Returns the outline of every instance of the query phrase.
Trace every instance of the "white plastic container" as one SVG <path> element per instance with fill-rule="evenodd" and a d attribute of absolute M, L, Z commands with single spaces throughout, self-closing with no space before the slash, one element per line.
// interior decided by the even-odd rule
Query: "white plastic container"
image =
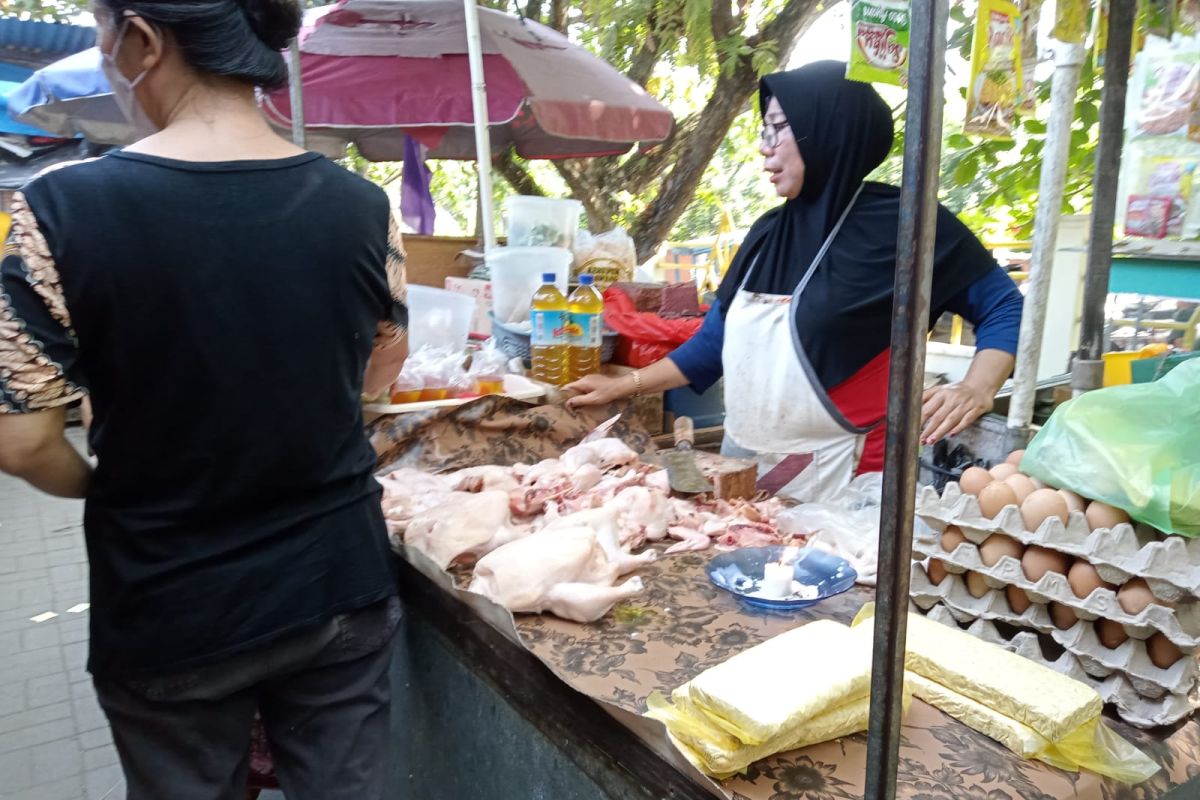
<path fill-rule="evenodd" d="M 410 284 L 408 288 L 409 334 L 409 351 L 414 352 L 426 345 L 457 350 L 465 349 L 469 336 L 476 300 L 469 296 L 432 287 Z"/>
<path fill-rule="evenodd" d="M 573 251 L 581 213 L 583 209 L 582 203 L 576 200 L 517 195 L 508 197 L 505 204 L 505 216 L 507 220 L 507 244 L 511 247 L 558 247 Z"/>
<path fill-rule="evenodd" d="M 485 258 L 492 279 L 493 311 L 496 319 L 504 323 L 518 323 L 528 321 L 530 317 L 530 302 L 533 295 L 541 285 L 543 273 L 553 273 L 556 277 L 556 285 L 563 294 L 567 294 L 570 269 L 573 257 L 571 251 L 556 247 L 498 247 L 489 251 Z"/>

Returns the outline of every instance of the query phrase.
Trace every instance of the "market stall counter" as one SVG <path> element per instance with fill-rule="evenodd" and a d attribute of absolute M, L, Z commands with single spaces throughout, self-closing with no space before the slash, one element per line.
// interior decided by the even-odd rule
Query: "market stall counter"
<path fill-rule="evenodd" d="M 664 726 L 643 716 L 652 693 L 667 694 L 707 669 L 786 631 L 823 618 L 848 624 L 874 591 L 861 586 L 807 608 L 783 612 L 754 608 L 711 584 L 705 571 L 713 550 L 664 555 L 637 570 L 645 590 L 592 623 L 575 623 L 544 614 L 511 614 L 477 593 L 465 591 L 472 571 L 457 566 L 444 571 L 414 547 L 399 547 L 398 579 L 407 614 L 397 641 L 394 673 L 392 796 L 440 798 L 739 798 L 745 800 L 833 800 L 862 797 L 866 757 L 865 732 L 754 762 L 744 773 L 717 783 L 698 772 L 668 739 Z M 1153 778 L 1134 788 L 1086 772 L 1070 773 L 1020 757 L 993 740 L 916 699 L 905 719 L 896 797 L 914 800 L 1030 800 L 1200 797 L 1200 725 L 1194 720 L 1146 732 L 1109 719 L 1111 726 L 1163 767 Z M 382 464 L 401 462 L 434 472 L 484 464 L 510 464 L 560 453 L 613 408 L 578 420 L 565 410 L 527 407 L 489 415 L 487 434 L 468 424 L 460 410 L 452 423 L 429 421 L 419 431 L 406 421 L 399 432 L 385 420 L 372 429 Z M 644 449 L 647 435 L 619 425 L 611 432 Z"/>

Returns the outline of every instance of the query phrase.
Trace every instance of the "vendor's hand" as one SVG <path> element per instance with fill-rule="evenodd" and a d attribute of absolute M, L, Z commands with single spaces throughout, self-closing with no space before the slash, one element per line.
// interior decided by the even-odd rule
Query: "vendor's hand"
<path fill-rule="evenodd" d="M 616 377 L 592 374 L 566 385 L 563 389 L 578 393 L 566 401 L 569 407 L 603 406 L 615 401 L 630 396 L 637 389 L 629 375 Z"/>
<path fill-rule="evenodd" d="M 995 401 L 991 393 L 964 382 L 930 388 L 923 395 L 921 443 L 933 444 L 945 437 L 962 432 L 981 416 L 991 411 Z"/>

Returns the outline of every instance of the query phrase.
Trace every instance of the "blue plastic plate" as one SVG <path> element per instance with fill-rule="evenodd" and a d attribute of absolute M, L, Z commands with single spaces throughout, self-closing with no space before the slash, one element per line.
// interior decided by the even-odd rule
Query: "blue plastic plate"
<path fill-rule="evenodd" d="M 839 557 L 814 548 L 790 548 L 783 546 L 739 548 L 713 557 L 706 569 L 710 579 L 716 586 L 737 596 L 747 603 L 758 607 L 776 609 L 790 609 L 803 608 L 849 590 L 857 579 L 857 572 L 847 561 Z M 779 599 L 757 596 L 766 564 L 779 561 L 785 550 L 792 550 L 795 555 L 793 564 L 795 581 L 808 588 L 787 598 Z"/>

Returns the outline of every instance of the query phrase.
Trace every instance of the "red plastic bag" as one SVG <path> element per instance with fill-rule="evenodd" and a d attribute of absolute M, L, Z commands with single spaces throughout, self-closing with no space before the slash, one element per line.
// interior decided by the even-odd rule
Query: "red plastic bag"
<path fill-rule="evenodd" d="M 606 325 L 620 335 L 614 357 L 616 363 L 635 368 L 646 367 L 660 360 L 689 339 L 698 331 L 703 322 L 703 317 L 692 317 L 665 319 L 654 313 L 636 311 L 632 300 L 619 289 L 611 288 L 604 292 L 605 309 L 604 316 Z"/>

